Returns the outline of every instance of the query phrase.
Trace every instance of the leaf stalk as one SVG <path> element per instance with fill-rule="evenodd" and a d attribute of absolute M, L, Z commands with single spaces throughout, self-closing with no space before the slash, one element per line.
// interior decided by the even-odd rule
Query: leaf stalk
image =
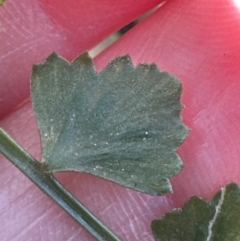
<path fill-rule="evenodd" d="M 0 152 L 16 166 L 20 170 L 37 186 L 47 195 L 51 198 L 91 234 L 99 241 L 120 241 L 122 240 L 118 237 L 109 229 L 96 217 L 80 202 L 58 182 L 52 174 L 46 173 L 42 171 L 42 164 L 36 160 L 29 154 L 6 132 L 0 127 Z"/>

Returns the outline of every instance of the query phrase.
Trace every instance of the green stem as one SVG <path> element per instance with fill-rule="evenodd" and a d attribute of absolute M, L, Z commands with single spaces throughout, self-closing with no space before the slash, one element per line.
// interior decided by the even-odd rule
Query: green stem
<path fill-rule="evenodd" d="M 56 180 L 52 174 L 45 173 L 41 170 L 42 164 L 36 160 L 31 156 L 22 148 L 0 127 L 0 152 L 7 158 L 19 169 L 34 183 L 46 194 L 50 197 L 80 224 L 94 236 L 97 240 L 104 241 L 121 241 L 118 237 L 103 224 L 82 204 L 70 193 Z"/>

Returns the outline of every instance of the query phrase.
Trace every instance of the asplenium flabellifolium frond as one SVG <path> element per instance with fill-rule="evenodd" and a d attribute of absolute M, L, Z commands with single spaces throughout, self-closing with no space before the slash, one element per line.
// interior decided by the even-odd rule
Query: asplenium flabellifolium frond
<path fill-rule="evenodd" d="M 214 196 L 212 200 L 208 202 L 198 197 L 193 197 L 186 203 L 182 209 L 177 209 L 165 215 L 162 219 L 152 221 L 152 230 L 157 241 L 171 241 L 175 240 L 180 241 L 240 241 L 240 189 L 237 184 L 232 183 L 222 189 Z"/>
<path fill-rule="evenodd" d="M 181 120 L 182 105 L 180 101 L 182 89 L 181 84 L 177 78 L 166 72 L 160 72 L 156 65 L 139 64 L 135 69 L 129 56 L 119 57 L 112 61 L 100 74 L 95 71 L 91 58 L 85 53 L 70 63 L 55 54 L 48 57 L 45 63 L 34 66 L 32 76 L 32 100 L 41 136 L 44 167 L 46 171 L 51 172 L 72 170 L 82 172 L 86 172 L 104 178 L 145 193 L 157 195 L 171 191 L 170 177 L 177 174 L 182 169 L 182 163 L 176 152 L 177 147 L 182 143 L 189 131 Z"/>

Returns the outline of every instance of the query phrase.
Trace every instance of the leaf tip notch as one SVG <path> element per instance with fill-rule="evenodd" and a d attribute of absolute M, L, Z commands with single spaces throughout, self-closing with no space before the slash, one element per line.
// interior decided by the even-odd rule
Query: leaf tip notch
<path fill-rule="evenodd" d="M 126 65 L 131 66 L 129 67 L 134 68 L 134 66 L 131 58 L 130 55 L 126 54 L 126 55 L 119 56 L 110 61 L 106 66 L 105 69 L 107 68 L 111 68 L 110 69 L 114 67 L 108 67 L 111 66 Z"/>
<path fill-rule="evenodd" d="M 74 60 L 72 63 L 72 64 L 77 63 L 81 65 L 89 66 L 93 66 L 93 62 L 91 57 L 90 56 L 88 52 L 85 52 L 83 53 L 76 58 Z"/>
<path fill-rule="evenodd" d="M 40 63 L 34 64 L 32 68 L 31 83 L 32 84 L 35 80 L 36 82 L 36 77 L 35 76 L 39 76 L 43 74 L 41 73 L 52 71 L 50 72 L 54 73 L 54 66 L 62 65 L 65 64 L 70 65 L 70 64 L 67 60 L 60 56 L 55 52 L 52 52 L 45 60 L 44 62 Z M 38 77 L 37 78 L 39 79 Z"/>

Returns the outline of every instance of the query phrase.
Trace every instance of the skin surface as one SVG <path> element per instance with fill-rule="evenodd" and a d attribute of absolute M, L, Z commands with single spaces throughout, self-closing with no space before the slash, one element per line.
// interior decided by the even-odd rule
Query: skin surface
<path fill-rule="evenodd" d="M 74 173 L 60 173 L 55 176 L 92 211 L 125 240 L 133 241 L 137 240 L 154 241 L 150 228 L 150 222 L 155 218 L 160 218 L 164 213 L 182 205 L 190 197 L 196 194 L 209 200 L 219 188 L 232 181 L 240 183 L 240 99 L 239 95 L 240 89 L 240 10 L 233 0 L 169 0 L 161 8 L 130 31 L 95 59 L 96 67 L 99 71 L 112 59 L 118 55 L 129 54 L 135 64 L 156 62 L 162 70 L 170 71 L 181 79 L 184 88 L 182 100 L 185 106 L 183 113 L 183 120 L 191 130 L 190 134 L 178 151 L 183 160 L 185 167 L 181 173 L 172 179 L 174 193 L 161 197 L 148 196 L 86 174 Z M 85 15 L 91 15 L 92 24 L 85 25 L 85 17 L 76 25 L 66 20 L 72 16 L 64 6 L 54 12 L 50 10 L 56 7 L 55 1 L 41 1 L 41 7 L 37 1 L 24 1 L 9 0 L 0 12 L 1 29 L 7 29 L 0 32 L 1 45 L 0 50 L 0 84 L 0 111 L 3 117 L 0 123 L 21 145 L 37 159 L 41 160 L 41 150 L 38 132 L 31 104 L 28 100 L 30 68 L 33 63 L 41 61 L 54 50 L 71 59 L 132 19 L 135 11 L 143 12 L 150 8 L 146 3 L 151 2 L 152 6 L 156 5 L 157 1 L 143 1 L 135 6 L 133 1 L 129 1 L 132 10 L 128 16 L 120 13 L 126 12 L 126 5 L 116 7 L 120 14 L 108 12 L 111 20 L 104 18 L 106 11 L 101 14 L 101 8 L 96 6 L 96 11 L 100 14 L 94 14 L 93 0 L 84 5 L 84 1 L 78 1 L 85 6 Z M 94 239 L 80 227 L 36 187 L 6 159 L 0 156 L 1 169 L 0 182 L 0 240 L 78 240 L 89 241 Z M 92 26 L 85 39 L 81 40 L 81 26 Z M 105 30 L 102 34 L 100 20 L 104 22 Z M 74 6 L 71 11 L 82 9 Z M 110 1 L 105 0 L 104 3 L 110 5 Z M 90 32 L 94 32 L 94 41 Z M 78 17 L 73 14 L 73 19 Z"/>
<path fill-rule="evenodd" d="M 70 3 L 66 1 L 44 0 L 22 0 L 24 1 L 9 0 L 0 11 L 0 39 L 1 43 L 0 50 L 0 59 L 1 63 L 0 70 L 1 74 L 0 81 L 0 118 L 6 116 L 29 97 L 30 87 L 29 82 L 32 65 L 43 61 L 51 53 L 55 51 L 69 60 L 71 60 L 81 53 L 90 49 L 109 35 L 124 26 L 158 4 L 163 0 L 142 0 L 138 1 L 136 7 L 132 8 L 134 1 L 126 0 L 119 2 L 109 4 L 109 0 L 101 1 L 101 5 L 98 0 L 92 1 L 81 1 L 75 0 Z"/>

